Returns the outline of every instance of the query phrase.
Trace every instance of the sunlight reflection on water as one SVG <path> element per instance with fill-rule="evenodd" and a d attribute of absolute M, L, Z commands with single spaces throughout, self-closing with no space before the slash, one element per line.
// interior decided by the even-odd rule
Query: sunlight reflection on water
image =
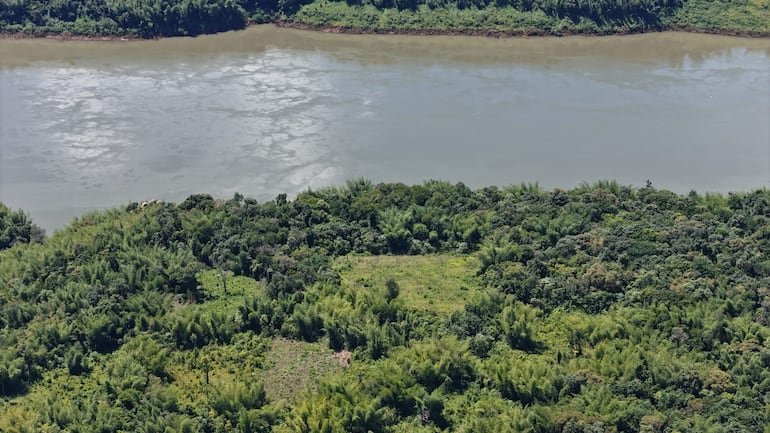
<path fill-rule="evenodd" d="M 343 38 L 278 31 L 273 46 L 213 51 L 214 41 L 249 37 L 249 31 L 192 40 L 150 42 L 145 53 L 129 43 L 122 55 L 107 51 L 62 62 L 0 60 L 0 200 L 31 212 L 34 219 L 51 230 L 85 210 L 152 198 L 178 201 L 193 193 L 206 192 L 223 199 L 237 192 L 266 201 L 281 192 L 293 193 L 363 175 L 377 181 L 419 182 L 430 177 L 464 182 L 474 187 L 536 181 L 547 187 L 572 187 L 582 182 L 608 178 L 640 186 L 647 180 L 676 192 L 748 189 L 768 184 L 770 173 L 770 48 L 740 39 L 702 39 L 716 46 L 699 49 L 690 34 L 680 36 L 689 48 L 673 53 L 646 49 L 673 35 L 646 35 L 625 39 L 570 40 L 533 42 L 462 39 L 410 39 L 373 37 Z M 637 56 L 613 47 L 625 43 L 635 48 Z M 160 55 L 163 43 L 177 47 L 165 57 Z M 264 37 L 265 29 L 251 31 Z M 36 41 L 0 42 L 30 44 Z M 186 52 L 178 44 L 190 44 Z"/>

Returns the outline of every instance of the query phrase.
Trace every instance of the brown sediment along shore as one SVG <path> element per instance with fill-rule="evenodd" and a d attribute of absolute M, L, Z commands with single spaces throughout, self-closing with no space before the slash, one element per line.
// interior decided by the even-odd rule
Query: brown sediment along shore
<path fill-rule="evenodd" d="M 276 21 L 271 24 L 278 27 L 306 31 L 315 31 L 327 33 L 357 34 L 398 35 L 431 36 L 470 36 L 496 38 L 526 37 L 537 37 L 548 36 L 552 37 L 573 36 L 599 36 L 624 35 L 672 31 L 730 36 L 752 38 L 770 38 L 770 32 L 718 29 L 703 29 L 686 26 L 673 27 L 656 30 L 652 29 L 618 29 L 602 31 L 582 31 L 535 29 L 513 30 L 473 29 L 401 29 L 367 28 L 336 26 L 326 26 L 314 25 L 289 21 Z M 167 37 L 159 36 L 152 38 L 142 38 L 138 36 L 118 36 L 102 35 L 92 36 L 57 33 L 33 34 L 21 32 L 0 32 L 0 39 L 42 39 L 84 41 L 121 41 L 162 39 Z M 263 24 L 250 24 L 248 27 Z"/>
<path fill-rule="evenodd" d="M 770 38 L 770 32 L 717 29 L 701 29 L 683 26 L 659 29 L 620 29 L 601 31 L 583 31 L 561 30 L 532 29 L 520 30 L 464 29 L 374 29 L 352 27 L 332 26 L 319 26 L 289 21 L 278 21 L 274 23 L 278 27 L 302 30 L 317 31 L 329 33 L 355 34 L 410 35 L 426 36 L 437 35 L 462 36 L 477 36 L 497 38 L 513 37 L 564 36 L 600 36 L 623 35 L 664 32 L 671 31 L 755 38 Z"/>
<path fill-rule="evenodd" d="M 617 35 L 640 33 L 644 31 L 621 31 L 587 32 L 554 31 L 542 29 L 510 30 L 475 29 L 381 29 L 375 28 L 371 29 L 365 28 L 334 26 L 318 26 L 288 21 L 280 21 L 273 24 L 279 27 L 301 30 L 326 32 L 325 33 L 359 34 L 402 35 L 429 36 L 475 36 L 495 38 L 553 36 L 568 36 L 575 35 L 594 36 Z"/>
<path fill-rule="evenodd" d="M 8 32 L 0 32 L 0 39 L 42 39 L 61 40 L 84 41 L 118 41 L 141 40 L 145 39 L 137 36 L 118 36 L 102 35 L 96 36 L 76 35 L 64 33 L 56 33 L 34 34 L 20 32 L 16 33 Z"/>

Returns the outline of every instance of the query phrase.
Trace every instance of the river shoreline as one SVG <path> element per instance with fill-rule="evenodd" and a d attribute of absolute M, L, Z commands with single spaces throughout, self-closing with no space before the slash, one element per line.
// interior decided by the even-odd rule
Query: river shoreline
<path fill-rule="evenodd" d="M 357 34 L 394 35 L 430 36 L 469 36 L 499 38 L 557 37 L 578 36 L 595 37 L 632 35 L 637 34 L 671 32 L 679 32 L 750 38 L 770 38 L 770 33 L 766 32 L 746 31 L 735 31 L 719 29 L 700 29 L 689 27 L 666 28 L 658 30 L 651 29 L 647 30 L 640 29 L 636 30 L 623 29 L 619 30 L 595 31 L 573 31 L 569 30 L 555 31 L 541 29 L 502 31 L 498 30 L 470 29 L 447 30 L 439 29 L 408 29 L 404 30 L 388 29 L 373 29 L 336 26 L 318 26 L 288 21 L 279 21 L 271 24 L 284 28 L 307 31 L 317 31 L 327 33 Z"/>
<path fill-rule="evenodd" d="M 98 36 L 92 36 L 65 34 L 59 34 L 53 33 L 36 35 L 22 32 L 18 33 L 1 32 L 0 35 L 0 39 L 14 39 L 19 40 L 30 39 L 44 39 L 51 40 L 74 41 L 93 41 L 97 42 L 118 41 L 133 41 L 144 40 L 165 39 L 161 37 L 153 38 L 143 38 L 135 36 L 110 36 L 106 35 Z"/>
<path fill-rule="evenodd" d="M 503 31 L 505 30 L 463 29 L 450 30 L 446 29 L 388 29 L 366 28 L 335 26 L 319 26 L 289 21 L 277 21 L 270 23 L 258 23 L 250 24 L 242 29 L 236 29 L 230 31 L 238 31 L 255 26 L 273 25 L 279 28 L 326 33 L 372 35 L 442 36 L 465 36 L 495 38 L 561 37 L 576 36 L 594 37 L 630 35 L 652 33 L 676 32 L 737 37 L 751 39 L 770 39 L 770 32 L 746 31 L 737 31 L 721 29 L 701 29 L 690 27 L 675 27 L 656 30 L 635 30 L 579 31 L 572 31 L 568 30 L 556 31 L 541 29 Z M 195 36 L 160 36 L 152 38 L 142 38 L 138 36 L 113 36 L 107 35 L 91 36 L 54 33 L 36 35 L 22 32 L 16 33 L 0 32 L 0 39 L 41 39 L 69 41 L 117 42 L 199 37 L 207 34 Z"/>

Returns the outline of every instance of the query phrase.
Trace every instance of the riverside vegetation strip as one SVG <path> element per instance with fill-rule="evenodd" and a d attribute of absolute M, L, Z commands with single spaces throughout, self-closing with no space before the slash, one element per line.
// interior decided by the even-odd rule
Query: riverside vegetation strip
<path fill-rule="evenodd" d="M 314 0 L 0 0 L 0 32 L 13 36 L 105 37 L 150 37 L 194 35 L 240 29 L 251 23 L 274 22 L 284 26 L 354 32 L 409 33 L 427 34 L 524 35 L 607 34 L 665 30 L 681 30 L 750 36 L 770 36 L 770 0 L 464 0 L 354 0 L 342 1 Z"/>
<path fill-rule="evenodd" d="M 605 181 L 566 190 L 543 190 L 535 184 L 475 189 L 433 180 L 420 185 L 376 184 L 360 179 L 338 187 L 303 192 L 291 201 L 284 194 L 263 203 L 238 195 L 224 202 L 197 194 L 180 203 L 136 204 L 81 216 L 47 239 L 23 213 L 0 205 L 0 429 L 5 432 L 465 432 L 587 433 L 592 432 L 770 432 L 770 191 L 680 195 L 650 187 L 632 188 Z"/>

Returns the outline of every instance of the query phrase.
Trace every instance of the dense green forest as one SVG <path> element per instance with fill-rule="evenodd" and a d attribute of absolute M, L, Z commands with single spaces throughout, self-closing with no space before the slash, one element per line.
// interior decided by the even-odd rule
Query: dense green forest
<path fill-rule="evenodd" d="M 8 248 L 18 243 L 42 242 L 45 236 L 44 231 L 39 227 L 31 222 L 28 216 L 21 210 L 14 211 L 1 203 L 0 204 L 0 250 Z"/>
<path fill-rule="evenodd" d="M 148 38 L 163 36 L 196 35 L 243 28 L 250 23 L 276 22 L 284 25 L 382 32 L 436 32 L 484 34 L 561 34 L 583 33 L 592 34 L 620 33 L 670 29 L 762 36 L 770 35 L 770 0 L 0 0 L 0 32 L 25 35 L 66 35 L 138 37 Z"/>
<path fill-rule="evenodd" d="M 770 191 L 679 195 L 652 187 L 632 188 L 605 181 L 568 190 L 545 190 L 534 184 L 473 190 L 460 183 L 429 181 L 419 185 L 375 184 L 359 178 L 344 186 L 303 192 L 290 201 L 285 194 L 263 204 L 237 194 L 226 202 L 195 194 L 179 204 L 150 202 L 84 215 L 45 239 L 23 213 L 0 206 L 0 432 L 17 432 L 445 432 L 636 433 L 770 432 Z"/>

